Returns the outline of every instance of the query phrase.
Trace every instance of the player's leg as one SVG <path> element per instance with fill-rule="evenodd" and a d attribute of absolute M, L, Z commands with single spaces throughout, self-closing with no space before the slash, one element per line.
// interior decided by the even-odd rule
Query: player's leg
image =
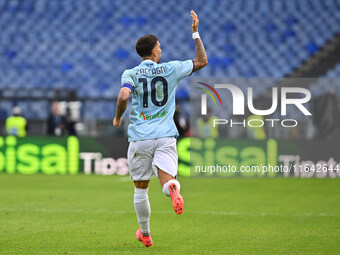
<path fill-rule="evenodd" d="M 176 214 L 182 214 L 184 209 L 184 200 L 180 193 L 180 184 L 177 179 L 173 176 L 158 168 L 158 174 L 160 181 L 161 186 L 164 194 L 171 197 L 172 201 L 173 208 Z"/>
<path fill-rule="evenodd" d="M 152 153 L 149 153 L 146 149 L 148 145 L 147 142 L 140 141 L 130 143 L 128 153 L 128 162 L 130 175 L 135 184 L 134 201 L 134 206 L 140 228 L 137 230 L 136 235 L 137 240 L 141 241 L 147 248 L 153 245 L 150 232 L 150 224 L 149 226 L 151 211 L 148 195 L 148 189 L 149 181 L 152 175 Z"/>
<path fill-rule="evenodd" d="M 150 227 L 149 223 L 150 219 L 151 211 L 150 205 L 148 197 L 148 188 L 149 180 L 145 180 L 147 181 L 134 181 L 135 185 L 134 201 L 134 205 L 138 221 L 140 228 L 137 230 L 136 235 L 137 240 L 141 241 L 146 247 L 149 247 L 153 245 L 153 243 L 151 237 Z"/>
<path fill-rule="evenodd" d="M 134 200 L 134 205 L 137 216 L 138 222 L 141 228 L 142 233 L 145 237 L 150 235 L 150 230 L 149 221 L 151 212 L 150 205 L 148 197 L 148 188 L 149 180 L 145 180 L 147 181 L 134 181 L 135 185 Z"/>
<path fill-rule="evenodd" d="M 160 179 L 160 184 L 162 188 L 164 194 L 168 196 L 170 196 L 169 188 L 169 184 L 171 183 L 175 183 L 179 188 L 180 190 L 180 184 L 176 179 L 175 177 L 168 173 L 162 170 L 157 166 L 159 181 Z"/>
<path fill-rule="evenodd" d="M 182 214 L 184 207 L 184 201 L 180 193 L 180 183 L 176 180 L 178 164 L 178 156 L 176 146 L 176 139 L 168 137 L 169 138 L 163 138 L 157 139 L 156 149 L 154 155 L 153 165 L 157 175 L 159 177 L 161 186 L 163 191 L 167 196 L 171 196 L 172 201 L 174 209 L 177 214 Z"/>

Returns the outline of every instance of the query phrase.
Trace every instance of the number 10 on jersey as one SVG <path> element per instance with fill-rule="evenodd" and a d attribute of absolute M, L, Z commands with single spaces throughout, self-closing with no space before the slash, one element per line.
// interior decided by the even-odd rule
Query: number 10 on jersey
<path fill-rule="evenodd" d="M 151 100 L 154 105 L 159 107 L 163 106 L 167 103 L 168 97 L 168 83 L 166 79 L 161 76 L 157 76 L 152 79 L 150 83 L 151 89 Z M 148 85 L 147 78 L 140 78 L 139 77 L 138 82 L 143 84 L 143 108 L 148 108 Z M 157 100 L 156 95 L 156 84 L 157 82 L 161 82 L 163 90 L 163 99 L 160 101 Z"/>

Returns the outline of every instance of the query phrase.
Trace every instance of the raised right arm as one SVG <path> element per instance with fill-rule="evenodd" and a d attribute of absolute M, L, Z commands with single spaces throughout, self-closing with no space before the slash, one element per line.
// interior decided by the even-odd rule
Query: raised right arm
<path fill-rule="evenodd" d="M 194 40 L 196 48 L 196 57 L 193 61 L 193 72 L 194 72 L 202 68 L 208 64 L 208 61 L 204 46 L 198 34 L 198 27 L 199 21 L 196 13 L 192 10 L 190 15 L 193 20 L 192 26 L 192 30 L 193 34 L 197 32 L 196 37 Z"/>

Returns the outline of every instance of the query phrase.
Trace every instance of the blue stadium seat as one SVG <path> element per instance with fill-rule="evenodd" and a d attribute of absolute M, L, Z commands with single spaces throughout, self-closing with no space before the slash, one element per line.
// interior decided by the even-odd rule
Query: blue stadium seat
<path fill-rule="evenodd" d="M 121 74 L 126 68 L 130 68 L 139 63 L 140 59 L 135 52 L 134 44 L 141 35 L 152 33 L 157 35 L 162 45 L 163 61 L 177 59 L 182 60 L 194 58 L 194 45 L 191 39 L 190 28 L 190 19 L 184 10 L 195 9 L 200 17 L 200 28 L 201 36 L 206 46 L 210 64 L 192 77 L 208 77 L 217 75 L 231 77 L 283 77 L 320 49 L 333 37 L 340 32 L 340 0 L 311 1 L 307 0 L 296 1 L 276 0 L 250 1 L 246 0 L 232 1 L 217 0 L 207 1 L 168 1 L 159 6 L 150 0 L 138 2 L 127 0 L 123 4 L 109 0 L 95 1 L 69 0 L 2 0 L 0 4 L 0 21 L 1 37 L 0 60 L 0 88 L 13 87 L 37 88 L 46 89 L 63 88 L 76 89 L 80 97 L 109 98 L 118 95 Z M 179 96 L 188 95 L 189 82 L 183 79 Z"/>

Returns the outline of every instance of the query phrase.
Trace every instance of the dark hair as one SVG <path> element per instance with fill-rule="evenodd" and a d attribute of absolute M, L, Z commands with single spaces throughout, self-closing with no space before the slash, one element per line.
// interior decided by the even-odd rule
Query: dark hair
<path fill-rule="evenodd" d="M 142 57 L 151 56 L 153 50 L 157 43 L 158 39 L 155 35 L 146 35 L 141 37 L 140 37 L 136 43 L 136 50 L 138 54 Z"/>

